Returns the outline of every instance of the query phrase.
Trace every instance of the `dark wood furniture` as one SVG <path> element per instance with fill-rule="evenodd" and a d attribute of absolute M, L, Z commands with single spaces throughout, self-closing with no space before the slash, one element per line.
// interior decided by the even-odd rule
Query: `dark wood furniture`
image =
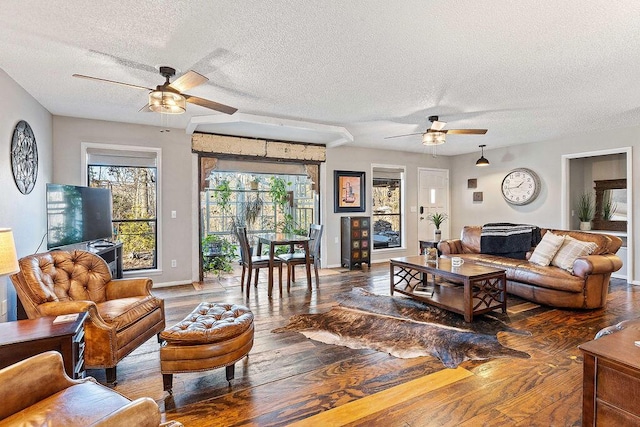
<path fill-rule="evenodd" d="M 420 301 L 426 302 L 432 305 L 464 315 L 465 322 L 471 322 L 474 316 L 500 308 L 504 314 L 506 310 L 506 275 L 505 270 L 487 267 L 467 261 L 459 267 L 452 267 L 450 258 L 440 258 L 436 261 L 428 262 L 427 256 L 415 256 L 390 259 L 390 293 L 398 292 Z"/>
<path fill-rule="evenodd" d="M 58 351 L 63 357 L 65 371 L 72 378 L 84 378 L 84 323 L 87 317 L 87 312 L 79 313 L 75 321 L 59 323 L 52 323 L 56 317 L 48 317 L 0 323 L 0 369 L 40 353 L 52 350 Z"/>
<path fill-rule="evenodd" d="M 268 234 L 258 235 L 258 244 L 257 253 L 261 254 L 263 244 L 269 245 L 269 260 L 268 283 L 268 296 L 272 297 L 273 281 L 273 268 L 277 262 L 283 262 L 275 257 L 275 247 L 284 245 L 288 246 L 297 245 L 301 245 L 306 256 L 306 270 L 308 289 L 310 291 L 312 290 L 311 279 L 311 261 L 309 255 L 309 243 L 310 237 L 298 235 L 291 233 L 270 233 Z"/>
<path fill-rule="evenodd" d="M 370 251 L 371 247 L 370 232 L 370 217 L 366 216 L 347 216 L 341 218 L 341 266 L 351 269 L 358 264 L 361 268 L 363 263 L 370 265 Z"/>
<path fill-rule="evenodd" d="M 606 426 L 640 425 L 640 347 L 633 344 L 640 339 L 640 320 L 626 322 L 624 329 L 583 344 L 579 347 L 583 354 L 583 393 L 582 426 Z"/>

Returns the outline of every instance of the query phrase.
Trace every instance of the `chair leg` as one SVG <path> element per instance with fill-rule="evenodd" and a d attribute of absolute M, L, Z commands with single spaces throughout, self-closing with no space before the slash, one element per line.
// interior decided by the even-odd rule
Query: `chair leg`
<path fill-rule="evenodd" d="M 117 384 L 117 379 L 116 366 L 113 367 L 105 369 L 106 381 L 107 385 L 111 387 L 115 387 Z"/>
<path fill-rule="evenodd" d="M 319 285 L 319 280 L 318 267 L 317 263 L 314 262 L 315 278 L 316 282 L 316 286 L 318 289 Z"/>
<path fill-rule="evenodd" d="M 291 264 L 291 279 L 294 283 L 295 281 L 295 264 Z"/>
<path fill-rule="evenodd" d="M 288 263 L 287 264 L 287 292 L 290 293 L 291 281 L 291 276 L 293 267 L 292 264 Z"/>
<path fill-rule="evenodd" d="M 255 270 L 254 287 L 258 288 L 257 287 L 258 285 L 259 273 L 259 268 L 256 268 Z"/>
<path fill-rule="evenodd" d="M 282 296 L 283 287 L 282 270 L 282 263 L 280 263 L 278 267 L 279 267 L 279 294 L 281 298 Z"/>
<path fill-rule="evenodd" d="M 249 298 L 250 294 L 251 282 L 253 269 L 252 268 L 248 268 L 248 275 L 246 283 L 247 299 Z"/>
<path fill-rule="evenodd" d="M 241 291 L 244 292 L 244 283 L 246 270 L 246 266 L 243 264 L 242 268 L 241 279 Z"/>

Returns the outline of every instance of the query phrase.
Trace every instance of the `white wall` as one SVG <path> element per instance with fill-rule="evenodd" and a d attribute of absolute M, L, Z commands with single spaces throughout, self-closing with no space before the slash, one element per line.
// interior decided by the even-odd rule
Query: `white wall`
<path fill-rule="evenodd" d="M 2 188 L 0 195 L 0 227 L 8 227 L 13 229 L 18 258 L 35 252 L 46 231 L 45 198 L 45 183 L 50 181 L 52 174 L 52 118 L 48 111 L 2 70 L 0 68 L 0 91 L 4 100 L 0 104 L 0 181 Z M 15 126 L 21 120 L 25 120 L 32 128 L 36 141 L 38 152 L 38 174 L 34 189 L 27 195 L 23 195 L 16 186 L 13 179 L 10 158 L 10 150 L 12 137 Z M 9 319 L 15 319 L 16 298 L 14 289 L 7 277 L 0 277 L 0 300 L 8 299 Z M 7 316 L 0 313 L 0 320 L 6 320 Z M 40 250 L 46 250 L 45 244 Z"/>
<path fill-rule="evenodd" d="M 405 211 L 405 234 L 404 249 L 394 249 L 372 252 L 371 262 L 387 260 L 388 258 L 416 255 L 418 251 L 417 224 L 417 212 L 410 212 L 410 208 L 417 206 L 418 194 L 418 168 L 429 168 L 450 169 L 450 158 L 441 156 L 434 157 L 430 154 L 420 154 L 387 150 L 375 150 L 342 146 L 334 148 L 327 149 L 327 160 L 323 170 L 321 218 L 324 225 L 325 244 L 322 249 L 322 266 L 337 267 L 341 265 L 340 228 L 340 217 L 345 216 L 371 216 L 372 206 L 370 194 L 372 186 L 371 164 L 384 165 L 406 166 Z M 355 171 L 365 171 L 365 175 L 367 196 L 365 213 L 334 213 L 334 170 Z"/>
<path fill-rule="evenodd" d="M 492 150 L 489 142 L 489 149 L 485 149 L 485 157 L 491 162 L 490 166 L 483 168 L 472 167 L 478 157 L 476 153 L 452 157 L 450 178 L 452 198 L 452 234 L 459 233 L 464 225 L 480 225 L 484 223 L 498 221 L 535 224 L 542 227 L 560 228 L 562 223 L 561 201 L 562 187 L 562 155 L 626 147 L 632 147 L 632 160 L 634 181 L 640 174 L 640 126 L 628 128 L 589 133 L 543 142 L 520 145 Z M 529 205 L 521 206 L 508 205 L 501 196 L 501 186 L 502 180 L 508 171 L 519 167 L 527 167 L 538 173 L 542 182 L 542 190 L 539 197 Z M 483 203 L 473 203 L 471 197 L 471 190 L 466 190 L 467 178 L 478 178 L 478 187 L 475 191 L 484 191 L 484 199 Z M 640 195 L 636 190 L 634 195 L 632 220 L 635 228 L 640 225 Z M 640 266 L 640 239 L 633 239 L 632 246 L 634 250 L 634 270 L 636 275 Z M 637 276 L 628 279 L 635 282 Z"/>
<path fill-rule="evenodd" d="M 193 179 L 193 166 L 191 148 L 191 136 L 186 134 L 184 130 L 174 129 L 170 132 L 159 132 L 164 128 L 122 123 L 54 116 L 53 121 L 54 170 L 53 183 L 82 185 L 82 176 L 87 172 L 81 170 L 82 142 L 161 148 L 161 181 L 162 191 L 159 212 L 159 237 L 161 241 L 161 253 L 158 261 L 161 272 L 157 274 L 145 274 L 153 279 L 155 286 L 191 283 L 192 277 L 193 246 L 197 247 L 197 239 L 194 243 L 192 231 L 195 226 L 193 212 L 198 210 L 197 199 L 192 190 L 196 184 Z M 171 213 L 174 209 L 178 215 L 176 219 L 171 219 Z M 171 260 L 176 260 L 177 268 L 171 268 Z"/>

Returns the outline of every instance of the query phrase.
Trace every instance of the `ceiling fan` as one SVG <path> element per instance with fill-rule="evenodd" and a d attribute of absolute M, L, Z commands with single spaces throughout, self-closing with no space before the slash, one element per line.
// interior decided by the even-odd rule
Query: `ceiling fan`
<path fill-rule="evenodd" d="M 428 119 L 433 124 L 426 131 L 422 132 L 386 137 L 385 139 L 389 139 L 422 134 L 422 142 L 424 145 L 431 146 L 440 145 L 444 143 L 446 139 L 446 134 L 486 134 L 487 129 L 452 129 L 444 130 L 446 123 L 438 120 L 439 116 L 429 116 Z"/>
<path fill-rule="evenodd" d="M 143 107 L 140 111 L 150 111 L 168 114 L 180 114 L 185 112 L 187 102 L 227 114 L 234 114 L 238 109 L 226 105 L 202 98 L 182 93 L 185 91 L 205 83 L 210 79 L 192 70 L 187 72 L 170 83 L 170 78 L 174 77 L 176 73 L 176 69 L 166 66 L 160 66 L 159 73 L 167 80 L 162 84 L 157 86 L 155 89 L 147 87 L 95 77 L 78 74 L 73 74 L 73 77 L 81 78 L 115 84 L 127 87 L 149 91 L 149 95 L 148 104 Z"/>

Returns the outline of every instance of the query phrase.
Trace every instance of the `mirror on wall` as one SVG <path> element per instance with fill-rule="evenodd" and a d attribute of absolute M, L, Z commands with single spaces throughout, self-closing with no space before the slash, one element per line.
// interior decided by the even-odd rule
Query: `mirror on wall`
<path fill-rule="evenodd" d="M 593 228 L 597 230 L 627 231 L 627 189 L 626 179 L 614 179 L 612 180 L 600 180 L 594 181 L 595 187 L 595 216 L 593 222 Z"/>

